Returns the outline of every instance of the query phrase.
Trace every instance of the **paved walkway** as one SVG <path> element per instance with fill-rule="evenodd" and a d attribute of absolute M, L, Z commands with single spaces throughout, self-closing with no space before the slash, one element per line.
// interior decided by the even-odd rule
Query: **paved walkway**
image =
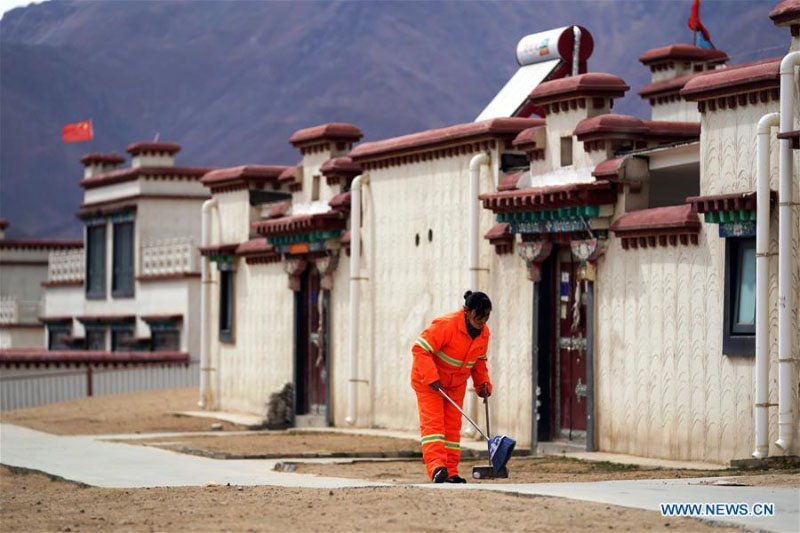
<path fill-rule="evenodd" d="M 104 441 L 108 436 L 57 436 L 7 424 L 0 424 L 0 463 L 36 470 L 99 487 L 134 488 L 168 486 L 201 486 L 209 484 L 260 485 L 301 488 L 385 487 L 391 484 L 360 480 L 323 477 L 273 471 L 278 460 L 218 460 L 177 453 L 156 448 Z M 796 532 L 800 530 L 800 493 L 797 489 L 701 485 L 707 478 L 696 479 L 524 484 L 417 485 L 426 489 L 449 490 L 487 490 L 520 494 L 552 496 L 643 509 L 658 512 L 660 503 L 774 503 L 775 517 L 707 517 L 716 522 L 731 523 L 754 529 L 779 532 Z"/>

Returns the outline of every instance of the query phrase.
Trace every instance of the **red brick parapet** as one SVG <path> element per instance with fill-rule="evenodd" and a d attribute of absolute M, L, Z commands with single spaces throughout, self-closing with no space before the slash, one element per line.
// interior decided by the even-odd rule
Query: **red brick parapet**
<path fill-rule="evenodd" d="M 592 107 L 599 108 L 606 106 L 606 99 L 613 99 L 622 97 L 630 88 L 622 78 L 611 74 L 599 73 L 589 73 L 545 82 L 534 89 L 529 96 L 529 101 L 534 105 L 542 107 L 545 114 L 567 111 L 571 109 L 584 108 L 588 105 L 586 99 L 591 99 Z"/>
<path fill-rule="evenodd" d="M 646 66 L 650 67 L 651 71 L 661 70 L 665 68 L 673 68 L 675 63 L 682 62 L 694 62 L 712 64 L 724 63 L 729 59 L 726 53 L 717 49 L 706 49 L 688 44 L 674 44 L 652 49 L 647 51 L 639 57 L 639 61 Z"/>
<path fill-rule="evenodd" d="M 733 109 L 740 106 L 779 100 L 779 72 L 781 58 L 773 58 L 747 64 L 709 72 L 701 76 L 697 76 L 686 83 L 680 94 L 685 100 L 698 102 L 698 109 L 702 112 L 728 108 Z"/>
<path fill-rule="evenodd" d="M 784 0 L 779 3 L 770 11 L 769 16 L 777 26 L 784 26 L 789 25 L 792 29 L 792 35 L 797 36 L 800 32 L 798 32 L 798 27 L 800 24 L 800 0 Z"/>
<path fill-rule="evenodd" d="M 360 129 L 351 124 L 345 123 L 329 123 L 299 130 L 292 135 L 289 140 L 290 144 L 300 149 L 303 154 L 332 149 L 334 147 L 340 151 L 348 150 L 354 143 L 359 141 L 364 135 Z"/>
<path fill-rule="evenodd" d="M 489 209 L 496 213 L 518 212 L 535 210 L 588 205 L 603 205 L 615 203 L 617 195 L 615 185 L 608 181 L 601 180 L 595 182 L 553 186 L 505 191 L 480 195 L 484 208 Z"/>
<path fill-rule="evenodd" d="M 257 222 L 251 225 L 260 235 L 267 236 L 275 236 L 290 235 L 306 233 L 317 231 L 342 230 L 346 227 L 347 221 L 338 210 L 325 213 L 287 216 L 275 219 Z"/>
<path fill-rule="evenodd" d="M 118 165 L 123 163 L 126 159 L 115 153 L 108 154 L 96 153 L 92 153 L 84 155 L 80 159 L 81 163 L 85 166 L 96 164 L 111 165 Z"/>
<path fill-rule="evenodd" d="M 326 178 L 328 185 L 338 185 L 336 184 L 348 185 L 357 176 L 362 173 L 362 169 L 361 165 L 355 162 L 349 157 L 338 157 L 327 161 L 320 167 L 320 171 Z"/>
<path fill-rule="evenodd" d="M 204 175 L 214 169 L 203 167 L 140 167 L 120 169 L 83 179 L 78 184 L 85 189 L 92 189 L 118 183 L 136 180 L 140 178 L 172 180 L 179 180 L 196 181 L 201 179 Z"/>
<path fill-rule="evenodd" d="M 129 145 L 126 150 L 132 156 L 136 156 L 145 153 L 150 153 L 174 155 L 181 150 L 181 146 L 175 143 L 167 142 L 137 142 Z"/>
<path fill-rule="evenodd" d="M 277 190 L 280 186 L 279 177 L 290 167 L 284 166 L 260 165 L 248 165 L 212 170 L 203 176 L 201 183 L 210 189 L 212 193 L 228 192 L 237 190 L 256 189 L 263 189 L 268 186 Z"/>

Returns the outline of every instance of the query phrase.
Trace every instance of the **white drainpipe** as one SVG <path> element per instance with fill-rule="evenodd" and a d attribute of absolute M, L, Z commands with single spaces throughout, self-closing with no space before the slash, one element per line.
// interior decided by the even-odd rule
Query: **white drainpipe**
<path fill-rule="evenodd" d="M 469 290 L 479 291 L 479 241 L 480 201 L 478 197 L 480 193 L 480 172 L 481 166 L 489 164 L 491 158 L 485 153 L 479 153 L 472 158 L 469 165 L 469 196 L 468 200 L 469 210 Z M 477 394 L 467 394 L 467 411 L 474 418 L 477 410 Z M 464 431 L 469 437 L 476 434 L 475 430 L 470 426 Z"/>
<path fill-rule="evenodd" d="M 358 347 L 359 289 L 358 285 L 360 269 L 361 243 L 360 229 L 361 225 L 361 186 L 369 181 L 364 175 L 358 175 L 351 184 L 351 206 L 350 227 L 351 241 L 349 299 L 349 351 L 350 359 L 349 363 L 348 408 L 347 415 L 345 420 L 348 425 L 354 425 L 357 419 L 358 385 Z"/>
<path fill-rule="evenodd" d="M 796 411 L 794 400 L 797 374 L 795 366 L 795 357 L 792 351 L 792 337 L 794 332 L 791 322 L 794 296 L 792 286 L 792 270 L 793 266 L 792 251 L 792 189 L 793 155 L 789 139 L 779 139 L 779 263 L 778 308 L 779 413 L 778 426 L 778 439 L 775 444 L 787 453 L 790 449 L 792 444 Z M 794 110 L 794 67 L 800 64 L 800 52 L 791 52 L 783 58 L 780 68 L 780 132 L 787 132 L 793 130 Z"/>
<path fill-rule="evenodd" d="M 211 296 L 210 291 L 212 282 L 210 272 L 209 260 L 205 257 L 201 257 L 201 298 L 200 365 L 201 369 L 200 378 L 200 396 L 198 404 L 200 408 L 211 408 L 211 401 L 209 387 L 209 373 L 213 371 L 210 360 L 210 308 Z M 204 202 L 202 206 L 201 239 L 201 247 L 208 247 L 211 243 L 211 222 L 212 210 L 217 209 L 217 200 L 213 198 Z"/>
<path fill-rule="evenodd" d="M 755 373 L 755 450 L 751 456 L 761 459 L 768 456 L 769 425 L 768 421 L 769 395 L 768 379 L 769 371 L 769 342 L 768 293 L 770 196 L 769 176 L 770 158 L 770 138 L 771 128 L 779 125 L 779 113 L 768 113 L 759 120 L 757 131 L 757 192 L 756 255 L 756 304 Z"/>

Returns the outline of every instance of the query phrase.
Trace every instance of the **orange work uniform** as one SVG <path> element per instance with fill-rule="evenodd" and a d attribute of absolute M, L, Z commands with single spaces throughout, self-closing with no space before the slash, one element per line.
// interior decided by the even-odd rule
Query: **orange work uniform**
<path fill-rule="evenodd" d="M 480 335 L 474 339 L 468 334 L 464 309 L 437 318 L 418 338 L 412 349 L 413 357 L 411 384 L 417 395 L 418 402 L 423 458 L 429 478 L 438 467 L 445 466 L 450 476 L 457 475 L 460 456 L 460 444 L 461 414 L 438 392 L 428 386 L 435 381 L 440 381 L 444 390 L 459 406 L 463 406 L 468 376 L 472 376 L 473 384 L 478 391 L 485 383 L 491 393 L 491 386 L 487 366 L 487 351 L 490 334 L 488 326 L 484 325 Z"/>

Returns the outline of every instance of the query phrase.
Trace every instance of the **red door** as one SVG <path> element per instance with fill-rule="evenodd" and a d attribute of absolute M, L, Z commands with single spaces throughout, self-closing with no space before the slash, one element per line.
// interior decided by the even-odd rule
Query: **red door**
<path fill-rule="evenodd" d="M 562 261 L 559 264 L 558 282 L 557 347 L 558 360 L 556 366 L 558 374 L 557 378 L 559 403 L 557 417 L 561 436 L 569 438 L 582 438 L 586 435 L 574 432 L 586 432 L 586 396 L 587 392 L 586 379 L 586 309 L 584 284 L 577 280 L 578 263 Z"/>

